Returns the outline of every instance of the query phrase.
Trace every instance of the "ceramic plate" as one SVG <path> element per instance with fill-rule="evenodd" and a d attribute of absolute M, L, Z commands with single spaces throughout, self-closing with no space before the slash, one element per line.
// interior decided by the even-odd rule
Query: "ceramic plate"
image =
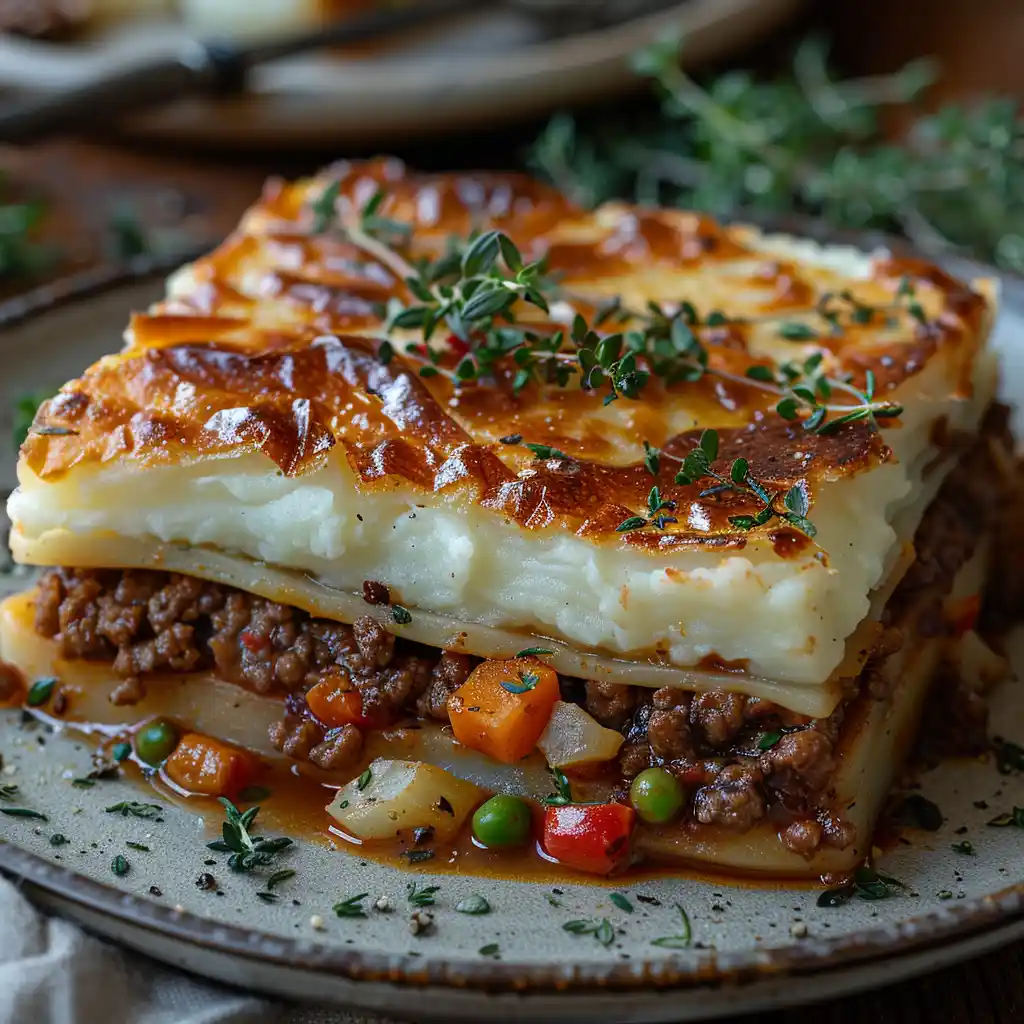
<path fill-rule="evenodd" d="M 621 881 L 631 912 L 603 886 L 473 878 L 446 864 L 443 872 L 392 869 L 323 843 L 302 842 L 280 859 L 297 873 L 274 889 L 279 898 L 265 903 L 265 880 L 229 872 L 222 855 L 207 850 L 212 828 L 186 807 L 168 804 L 157 818 L 122 817 L 104 810 L 120 801 L 153 799 L 122 779 L 102 780 L 85 789 L 72 782 L 89 770 L 89 748 L 68 732 L 55 734 L 11 711 L 0 715 L 1 784 L 18 785 L 17 803 L 46 815 L 46 820 L 0 817 L 0 869 L 22 879 L 32 898 L 102 934 L 172 964 L 255 991 L 445 1020 L 681 1021 L 796 1003 L 886 983 L 991 949 L 1024 935 L 1024 837 L 1019 829 L 987 827 L 993 815 L 1024 804 L 1024 776 L 999 774 L 991 759 L 951 762 L 921 777 L 922 792 L 941 806 L 945 820 L 938 832 L 908 830 L 879 866 L 908 885 L 907 892 L 882 901 L 818 908 L 816 889 L 733 883 L 698 876 Z M 0 385 L 0 477 L 6 487 L 14 482 L 9 413 L 14 395 L 59 384 L 115 344 L 130 308 L 140 308 L 162 291 L 161 283 L 153 279 L 98 289 L 76 299 L 73 288 L 56 304 L 48 294 L 11 309 L 0 339 L 4 369 Z M 1021 286 L 1011 286 L 995 342 L 1004 354 L 1006 395 L 1024 397 L 1024 364 L 1014 342 L 1024 331 Z M 992 717 L 1003 736 L 1024 740 L 1024 705 L 1019 684 L 1009 683 L 997 694 Z M 434 928 L 423 936 L 410 933 L 407 886 L 437 885 Z M 568 920 L 609 921 L 610 943 L 565 931 Z M 338 918 L 331 910 L 336 901 L 366 892 L 366 919 Z M 691 948 L 654 947 L 653 939 L 682 932 L 681 906 L 693 925 Z M 475 892 L 483 894 L 494 909 L 482 917 L 455 912 L 456 903 Z M 28 577 L 8 570 L 2 581 L 8 591 L 25 586 Z M 120 854 L 130 863 L 126 875 L 114 875 L 111 861 Z M 1017 638 L 1017 664 L 1024 667 L 1024 633 Z M 214 876 L 211 889 L 195 885 L 204 872 Z M 952 850 L 967 839 L 974 855 Z"/>
<path fill-rule="evenodd" d="M 224 146 L 325 146 L 342 141 L 369 143 L 495 123 L 621 92 L 637 81 L 628 66 L 628 56 L 669 29 L 677 30 L 686 38 L 686 59 L 690 66 L 717 60 L 761 38 L 802 6 L 802 0 L 689 0 L 611 28 L 547 42 L 537 40 L 535 25 L 507 4 L 481 4 L 482 11 L 375 56 L 351 60 L 315 54 L 267 66 L 252 76 L 251 91 L 243 98 L 184 102 L 135 121 L 132 130 L 149 136 Z M 101 72 L 179 47 L 185 38 L 179 25 L 144 23 L 116 28 L 85 44 L 60 44 L 0 37 L 0 86 L 72 88 Z"/>

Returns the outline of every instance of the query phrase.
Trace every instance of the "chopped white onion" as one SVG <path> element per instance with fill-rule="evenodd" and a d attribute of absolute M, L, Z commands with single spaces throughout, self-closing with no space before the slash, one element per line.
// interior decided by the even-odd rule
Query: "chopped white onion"
<path fill-rule="evenodd" d="M 576 704 L 558 701 L 547 726 L 537 745 L 551 766 L 562 768 L 607 761 L 616 757 L 624 739 L 620 732 L 601 726 L 586 710 Z"/>

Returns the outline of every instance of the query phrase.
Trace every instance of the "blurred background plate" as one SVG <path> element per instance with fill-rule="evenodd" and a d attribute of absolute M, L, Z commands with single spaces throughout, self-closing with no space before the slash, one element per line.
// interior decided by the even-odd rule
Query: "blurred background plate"
<path fill-rule="evenodd" d="M 128 129 L 141 137 L 223 147 L 321 147 L 342 143 L 376 144 L 446 131 L 487 127 L 575 103 L 589 102 L 636 88 L 639 81 L 629 68 L 629 55 L 669 30 L 685 37 L 688 67 L 721 59 L 756 42 L 803 6 L 803 0 L 688 0 L 607 28 L 550 40 L 541 39 L 537 20 L 509 7 L 481 3 L 481 11 L 365 53 L 319 54 L 272 64 L 255 72 L 246 95 L 215 100 L 189 100 L 132 120 Z M 81 41 L 51 41 L 0 35 L 0 88 L 74 88 L 100 72 L 179 48 L 188 35 L 183 24 L 161 20 L 137 20 L 113 25 Z"/>

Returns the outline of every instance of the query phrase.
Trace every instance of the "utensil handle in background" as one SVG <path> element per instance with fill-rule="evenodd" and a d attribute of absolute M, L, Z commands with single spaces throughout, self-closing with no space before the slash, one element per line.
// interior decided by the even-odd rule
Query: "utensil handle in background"
<path fill-rule="evenodd" d="M 108 122 L 130 111 L 179 97 L 190 92 L 213 85 L 216 80 L 216 66 L 205 47 L 195 45 L 177 54 L 153 59 L 111 74 L 106 74 L 77 88 L 53 93 L 42 93 L 0 108 L 0 143 L 29 143 L 50 134 L 73 133 L 88 129 L 92 123 Z"/>

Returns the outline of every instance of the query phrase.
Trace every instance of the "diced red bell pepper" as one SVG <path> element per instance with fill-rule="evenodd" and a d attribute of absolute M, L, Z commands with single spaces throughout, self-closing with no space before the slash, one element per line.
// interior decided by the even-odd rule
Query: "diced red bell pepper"
<path fill-rule="evenodd" d="M 955 636 L 961 636 L 975 628 L 980 614 L 981 606 L 981 595 L 976 593 L 951 603 L 947 610 L 947 617 L 951 628 Z"/>
<path fill-rule="evenodd" d="M 549 806 L 544 815 L 543 849 L 559 862 L 574 869 L 594 874 L 607 875 L 624 866 L 629 856 L 631 835 L 636 815 L 632 808 L 622 804 L 611 804 Z"/>
<path fill-rule="evenodd" d="M 333 728 L 351 724 L 370 730 L 386 728 L 390 723 L 385 714 L 377 712 L 364 714 L 362 698 L 358 690 L 354 689 L 346 679 L 336 676 L 329 676 L 306 692 L 306 701 L 310 710 L 323 725 Z"/>
<path fill-rule="evenodd" d="M 258 653 L 265 650 L 271 646 L 270 638 L 264 635 L 258 635 L 247 629 L 243 629 L 239 634 L 239 640 L 251 653 Z"/>

